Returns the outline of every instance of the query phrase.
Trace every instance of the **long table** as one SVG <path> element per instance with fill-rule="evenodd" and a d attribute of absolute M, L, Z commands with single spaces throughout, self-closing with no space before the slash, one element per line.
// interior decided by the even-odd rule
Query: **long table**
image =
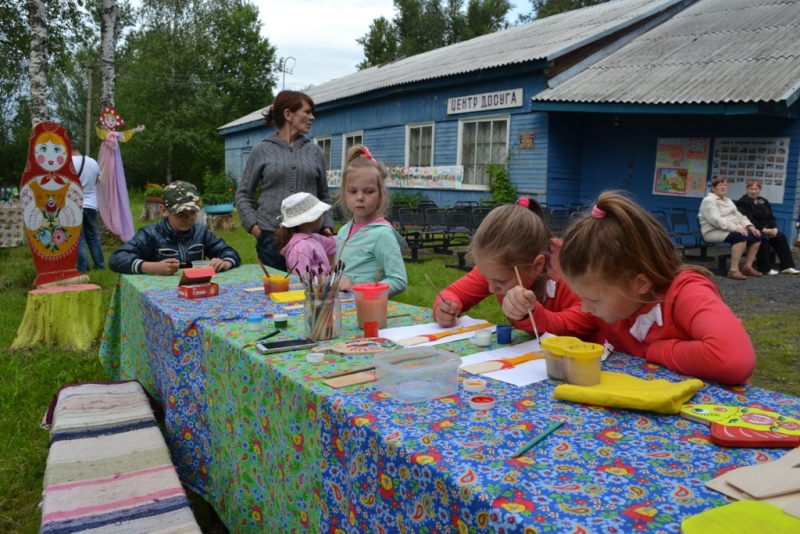
<path fill-rule="evenodd" d="M 708 427 L 673 416 L 601 408 L 556 401 L 551 397 L 555 382 L 547 381 L 521 388 L 490 380 L 491 392 L 500 402 L 489 413 L 471 410 L 467 393 L 418 404 L 398 403 L 369 384 L 334 391 L 321 383 L 319 375 L 367 362 L 370 357 L 330 355 L 320 364 L 307 363 L 303 351 L 266 355 L 244 346 L 261 334 L 247 330 L 243 319 L 252 312 L 274 312 L 280 308 L 261 293 L 245 293 L 243 288 L 259 286 L 257 266 L 246 266 L 216 276 L 221 288 L 220 296 L 191 302 L 177 297 L 175 277 L 122 276 L 113 298 L 101 349 L 101 359 L 113 378 L 137 378 L 165 405 L 165 432 L 182 480 L 212 504 L 229 528 L 237 532 L 332 532 L 336 533 L 429 532 L 679 532 L 681 519 L 727 502 L 724 496 L 706 489 L 704 483 L 732 467 L 774 460 L 784 453 L 779 449 L 725 449 L 709 443 Z M 695 395 L 693 402 L 739 405 L 759 404 L 788 415 L 800 416 L 798 399 L 755 387 L 722 387 L 711 383 Z M 661 378 L 677 381 L 686 377 L 616 352 L 604 364 L 604 370 L 619 371 L 648 379 Z M 527 454 L 513 460 L 513 451 L 547 426 L 552 417 L 567 418 L 567 424 Z M 391 303 L 410 316 L 392 320 L 392 327 L 432 321 L 429 309 Z M 352 304 L 345 304 L 344 335 L 358 334 Z M 302 311 L 290 312 L 289 336 L 302 336 Z M 479 349 L 464 340 L 441 346 L 463 356 Z M 514 331 L 514 343 L 530 339 L 525 333 Z"/>

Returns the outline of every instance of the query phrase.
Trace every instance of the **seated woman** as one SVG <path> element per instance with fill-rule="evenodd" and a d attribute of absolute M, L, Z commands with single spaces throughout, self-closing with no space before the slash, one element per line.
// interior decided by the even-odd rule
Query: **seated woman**
<path fill-rule="evenodd" d="M 708 243 L 718 243 L 725 242 L 731 244 L 731 268 L 727 274 L 728 277 L 737 280 L 746 280 L 746 276 L 761 277 L 762 273 L 754 269 L 752 265 L 758 251 L 762 238 L 760 231 L 751 223 L 749 219 L 740 213 L 733 202 L 726 197 L 728 189 L 727 178 L 715 178 L 711 185 L 711 191 L 702 201 L 698 217 L 703 237 Z M 739 261 L 746 247 L 747 249 L 744 266 L 739 270 Z"/>
<path fill-rule="evenodd" d="M 779 271 L 774 269 L 770 259 L 770 247 L 776 251 L 779 260 L 780 272 L 784 274 L 800 274 L 799 270 L 795 269 L 792 253 L 786 236 L 777 229 L 777 221 L 773 214 L 768 200 L 760 196 L 761 190 L 761 180 L 747 180 L 747 193 L 736 202 L 739 211 L 750 220 L 757 229 L 767 238 L 769 246 L 765 243 L 760 246 L 756 258 L 756 264 L 759 271 L 769 275 L 777 275 Z"/>

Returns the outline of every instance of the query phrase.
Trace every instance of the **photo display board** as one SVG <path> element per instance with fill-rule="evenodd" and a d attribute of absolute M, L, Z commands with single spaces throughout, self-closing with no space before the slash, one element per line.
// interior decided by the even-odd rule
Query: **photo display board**
<path fill-rule="evenodd" d="M 717 177 L 726 178 L 729 184 L 727 197 L 735 201 L 745 194 L 747 181 L 752 179 L 761 180 L 761 196 L 773 204 L 783 203 L 784 197 L 790 138 L 715 138 L 712 171 L 712 180 Z"/>
<path fill-rule="evenodd" d="M 691 137 L 687 138 L 658 138 L 653 194 L 691 197 L 704 197 L 706 193 L 706 187 L 710 138 L 704 137 Z"/>

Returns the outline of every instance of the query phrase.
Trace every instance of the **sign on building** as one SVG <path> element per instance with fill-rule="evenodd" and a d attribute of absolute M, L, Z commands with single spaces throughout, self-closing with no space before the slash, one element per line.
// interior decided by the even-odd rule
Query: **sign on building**
<path fill-rule="evenodd" d="M 447 104 L 447 115 L 456 114 L 517 107 L 523 106 L 523 88 L 512 89 L 453 98 L 449 98 Z"/>
<path fill-rule="evenodd" d="M 706 184 L 708 169 L 708 162 L 710 139 L 703 137 L 692 137 L 690 138 L 658 138 L 657 143 L 656 165 L 653 194 L 692 197 L 704 197 L 706 193 Z"/>
<path fill-rule="evenodd" d="M 783 204 L 788 165 L 790 138 L 715 138 L 712 173 L 712 180 L 717 177 L 726 178 L 729 184 L 727 197 L 736 200 L 746 193 L 746 185 L 749 180 L 759 180 L 762 186 L 760 195 L 773 204 Z"/>

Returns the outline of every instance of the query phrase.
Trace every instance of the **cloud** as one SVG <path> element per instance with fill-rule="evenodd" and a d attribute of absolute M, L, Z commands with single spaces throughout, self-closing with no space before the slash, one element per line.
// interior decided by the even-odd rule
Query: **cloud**
<path fill-rule="evenodd" d="M 297 0 L 290 2 L 275 0 L 251 0 L 259 9 L 263 35 L 275 46 L 279 57 L 294 57 L 296 61 L 293 70 L 291 60 L 286 64 L 293 72 L 285 75 L 285 88 L 290 89 L 300 89 L 311 84 L 316 85 L 356 72 L 355 65 L 364 59 L 362 48 L 355 40 L 368 32 L 369 26 L 374 19 L 383 16 L 389 19 L 394 17 L 393 0 Z M 277 90 L 281 89 L 283 74 L 279 73 Z"/>

